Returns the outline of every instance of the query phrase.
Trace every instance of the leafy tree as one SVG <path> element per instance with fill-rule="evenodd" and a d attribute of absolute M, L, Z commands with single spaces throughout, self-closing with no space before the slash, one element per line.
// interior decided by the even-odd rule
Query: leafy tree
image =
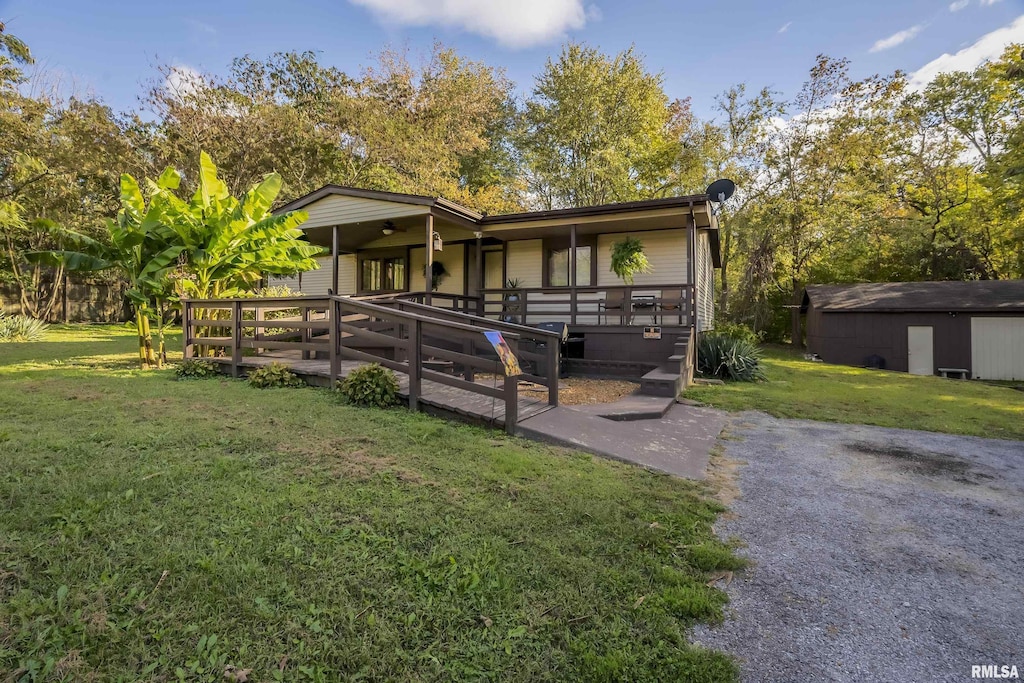
<path fill-rule="evenodd" d="M 591 205 L 662 196 L 675 185 L 675 166 L 682 152 L 679 114 L 684 105 L 671 103 L 662 88 L 662 76 L 647 72 L 641 60 L 631 48 L 611 58 L 592 48 L 570 43 L 556 60 L 549 60 L 526 105 L 523 130 L 519 141 L 530 176 L 530 190 L 544 208 Z"/>

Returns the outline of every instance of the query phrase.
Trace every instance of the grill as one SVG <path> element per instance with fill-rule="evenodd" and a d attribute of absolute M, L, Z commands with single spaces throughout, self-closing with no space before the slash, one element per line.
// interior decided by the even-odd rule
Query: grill
<path fill-rule="evenodd" d="M 568 377 L 567 349 L 568 331 L 568 324 L 561 322 L 543 322 L 535 325 L 539 329 L 559 334 L 559 370 L 558 374 L 560 378 Z M 547 341 L 540 341 L 536 342 L 536 350 L 540 352 L 546 349 L 547 345 Z"/>

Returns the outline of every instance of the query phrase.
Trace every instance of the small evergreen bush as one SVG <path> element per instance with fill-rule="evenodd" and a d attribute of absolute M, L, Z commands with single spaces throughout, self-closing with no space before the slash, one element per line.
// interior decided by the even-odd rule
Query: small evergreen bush
<path fill-rule="evenodd" d="M 715 377 L 723 380 L 752 382 L 765 380 L 766 376 L 762 365 L 760 352 L 757 346 L 748 340 L 735 338 L 716 333 L 705 333 L 700 336 L 697 347 L 698 355 L 698 372 L 705 377 Z"/>
<path fill-rule="evenodd" d="M 352 404 L 368 407 L 387 408 L 398 404 L 398 393 L 399 385 L 393 372 L 377 363 L 372 363 L 353 370 L 345 379 L 340 382 L 338 387 L 345 399 Z"/>
<path fill-rule="evenodd" d="M 29 342 L 41 340 L 49 326 L 45 322 L 23 315 L 14 315 L 10 316 L 0 313 L 0 342 Z"/>
<path fill-rule="evenodd" d="M 194 358 L 184 360 L 176 369 L 175 374 L 179 380 L 208 378 L 216 376 L 219 374 L 217 367 L 213 362 Z"/>
<path fill-rule="evenodd" d="M 301 387 L 306 384 L 293 373 L 283 363 L 273 362 L 268 365 L 259 368 L 250 372 L 248 378 L 250 386 L 261 389 L 270 388 L 284 388 Z"/>

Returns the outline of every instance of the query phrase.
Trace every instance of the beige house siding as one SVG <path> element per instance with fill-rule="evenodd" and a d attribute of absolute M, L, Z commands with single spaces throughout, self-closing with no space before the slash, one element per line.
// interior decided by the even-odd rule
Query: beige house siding
<path fill-rule="evenodd" d="M 446 244 L 442 252 L 434 254 L 434 259 L 443 263 L 449 275 L 441 279 L 438 289 L 439 292 L 454 294 L 465 294 L 465 244 Z"/>
<path fill-rule="evenodd" d="M 697 331 L 714 329 L 714 271 L 711 253 L 710 238 L 706 231 L 698 232 L 695 266 L 696 264 L 697 296 Z"/>
<path fill-rule="evenodd" d="M 652 266 L 652 272 L 639 274 L 635 277 L 634 286 L 681 284 L 688 282 L 686 230 L 681 228 L 668 230 L 602 234 L 598 236 L 597 286 L 612 286 L 625 284 L 611 271 L 611 249 L 613 244 L 627 237 L 635 237 L 641 240 L 647 257 Z"/>
<path fill-rule="evenodd" d="M 336 195 L 329 195 L 310 204 L 302 209 L 308 213 L 310 219 L 301 225 L 303 229 L 371 221 L 383 222 L 388 219 L 425 214 L 429 212 L 429 207 L 418 205 L 406 204 L 354 197 L 348 197 Z"/>
<path fill-rule="evenodd" d="M 294 291 L 301 291 L 303 295 L 316 296 L 325 296 L 331 285 L 332 273 L 331 256 L 316 258 L 320 265 L 318 269 L 302 273 L 300 287 L 300 277 L 296 276 L 280 278 L 271 276 L 267 282 L 272 286 L 287 286 Z M 345 295 L 354 294 L 356 290 L 356 257 L 352 254 L 339 255 L 339 289 L 338 294 Z"/>
<path fill-rule="evenodd" d="M 539 239 L 519 240 L 506 243 L 507 256 L 506 269 L 507 279 L 520 279 L 520 286 L 529 288 L 542 286 L 543 252 L 543 240 Z"/>

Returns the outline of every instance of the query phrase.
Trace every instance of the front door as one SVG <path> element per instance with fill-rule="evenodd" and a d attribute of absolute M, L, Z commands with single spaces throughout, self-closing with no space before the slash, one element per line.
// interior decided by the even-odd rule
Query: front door
<path fill-rule="evenodd" d="M 933 328 L 929 326 L 908 326 L 908 373 L 918 375 L 933 375 L 935 371 L 933 359 Z"/>

